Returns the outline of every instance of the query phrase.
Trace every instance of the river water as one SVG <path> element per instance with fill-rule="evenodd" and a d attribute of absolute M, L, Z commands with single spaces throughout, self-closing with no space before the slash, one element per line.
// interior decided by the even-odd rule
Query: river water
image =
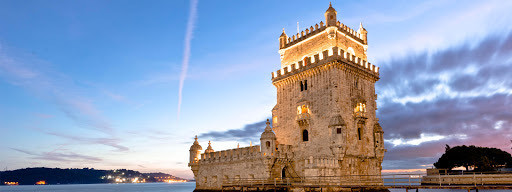
<path fill-rule="evenodd" d="M 195 187 L 195 183 L 192 182 L 188 183 L 148 183 L 126 184 L 88 184 L 66 185 L 35 185 L 13 186 L 0 186 L 0 192 L 92 192 L 160 192 L 192 192 Z M 420 189 L 419 192 L 467 192 L 467 190 L 448 190 L 426 189 Z M 505 192 L 511 190 L 479 190 L 479 192 Z M 391 189 L 390 192 L 405 192 L 405 189 Z M 414 191 L 413 189 L 408 191 Z"/>
<path fill-rule="evenodd" d="M 195 183 L 191 182 L 187 183 L 138 183 L 130 184 L 132 183 L 122 184 L 86 184 L 54 185 L 40 185 L 6 186 L 0 186 L 0 192 L 192 192 L 195 187 Z"/>

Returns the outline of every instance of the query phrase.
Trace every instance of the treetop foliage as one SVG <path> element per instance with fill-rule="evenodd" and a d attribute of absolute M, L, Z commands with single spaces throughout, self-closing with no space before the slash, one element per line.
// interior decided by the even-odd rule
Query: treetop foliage
<path fill-rule="evenodd" d="M 434 165 L 437 169 L 448 169 L 450 170 L 456 167 L 464 167 L 469 171 L 469 167 L 473 167 L 475 171 L 494 171 L 498 168 L 505 167 L 512 167 L 512 158 L 511 154 L 505 151 L 495 148 L 482 147 L 478 147 L 473 145 L 469 146 L 464 145 L 460 146 L 451 147 L 448 145 L 445 146 L 445 152 Z"/>

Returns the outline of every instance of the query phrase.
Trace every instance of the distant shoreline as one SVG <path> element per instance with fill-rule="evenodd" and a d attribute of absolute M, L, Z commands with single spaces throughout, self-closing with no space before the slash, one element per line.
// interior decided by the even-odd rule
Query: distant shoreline
<path fill-rule="evenodd" d="M 99 170 L 91 168 L 73 169 L 49 168 L 39 167 L 37 168 L 28 168 L 9 171 L 4 171 L 0 172 L 0 185 L 52 185 L 75 184 L 102 184 L 107 183 L 111 184 L 126 183 L 166 183 L 189 182 L 190 180 L 159 172 L 160 173 L 141 173 L 137 171 L 124 169 L 108 170 Z"/>
<path fill-rule="evenodd" d="M 162 184 L 172 184 L 189 183 L 193 183 L 196 181 L 188 181 L 184 182 L 176 182 L 172 183 L 166 182 L 157 182 L 139 183 L 93 183 L 75 184 L 55 184 L 37 185 L 0 185 L 0 187 L 8 187 L 25 186 L 62 186 L 67 185 L 65 186 L 78 185 L 133 185 L 131 184 L 136 185 Z"/>

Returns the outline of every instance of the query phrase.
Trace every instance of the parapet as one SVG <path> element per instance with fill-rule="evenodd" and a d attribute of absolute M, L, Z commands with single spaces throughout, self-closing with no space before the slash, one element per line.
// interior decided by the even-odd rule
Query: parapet
<path fill-rule="evenodd" d="M 201 154 L 201 158 L 198 163 L 202 163 L 227 162 L 241 160 L 250 159 L 262 156 L 259 145 L 255 145 L 257 146 L 252 146 L 248 147 L 231 149 L 209 153 L 205 153 Z"/>
<path fill-rule="evenodd" d="M 327 26 L 325 26 L 322 20 L 319 24 L 315 24 L 313 28 L 313 26 L 311 26 L 305 30 L 298 33 L 290 37 L 289 36 L 286 42 L 285 40 L 285 45 L 279 49 L 284 49 L 288 47 L 292 46 L 302 41 L 327 29 Z M 356 41 L 362 44 L 366 44 L 364 40 L 363 39 L 363 34 L 361 34 L 347 26 L 337 21 L 336 26 L 338 30 L 339 31 L 350 37 Z"/>
<path fill-rule="evenodd" d="M 351 66 L 366 72 L 371 75 L 372 75 L 378 79 L 379 77 L 379 67 L 373 65 L 365 60 L 355 56 L 337 47 L 333 47 L 331 48 L 309 57 L 306 57 L 302 60 L 271 73 L 272 75 L 272 81 L 275 82 L 290 76 L 321 65 L 330 63 L 330 62 L 338 60 L 343 62 Z"/>

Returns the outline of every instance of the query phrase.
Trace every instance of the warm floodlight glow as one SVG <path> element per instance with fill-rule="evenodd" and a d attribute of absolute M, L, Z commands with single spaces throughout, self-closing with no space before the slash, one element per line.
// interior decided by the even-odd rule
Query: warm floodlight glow
<path fill-rule="evenodd" d="M 354 112 L 357 112 L 355 113 L 360 112 L 366 112 L 366 108 L 365 104 L 361 103 L 359 103 L 354 110 Z"/>

